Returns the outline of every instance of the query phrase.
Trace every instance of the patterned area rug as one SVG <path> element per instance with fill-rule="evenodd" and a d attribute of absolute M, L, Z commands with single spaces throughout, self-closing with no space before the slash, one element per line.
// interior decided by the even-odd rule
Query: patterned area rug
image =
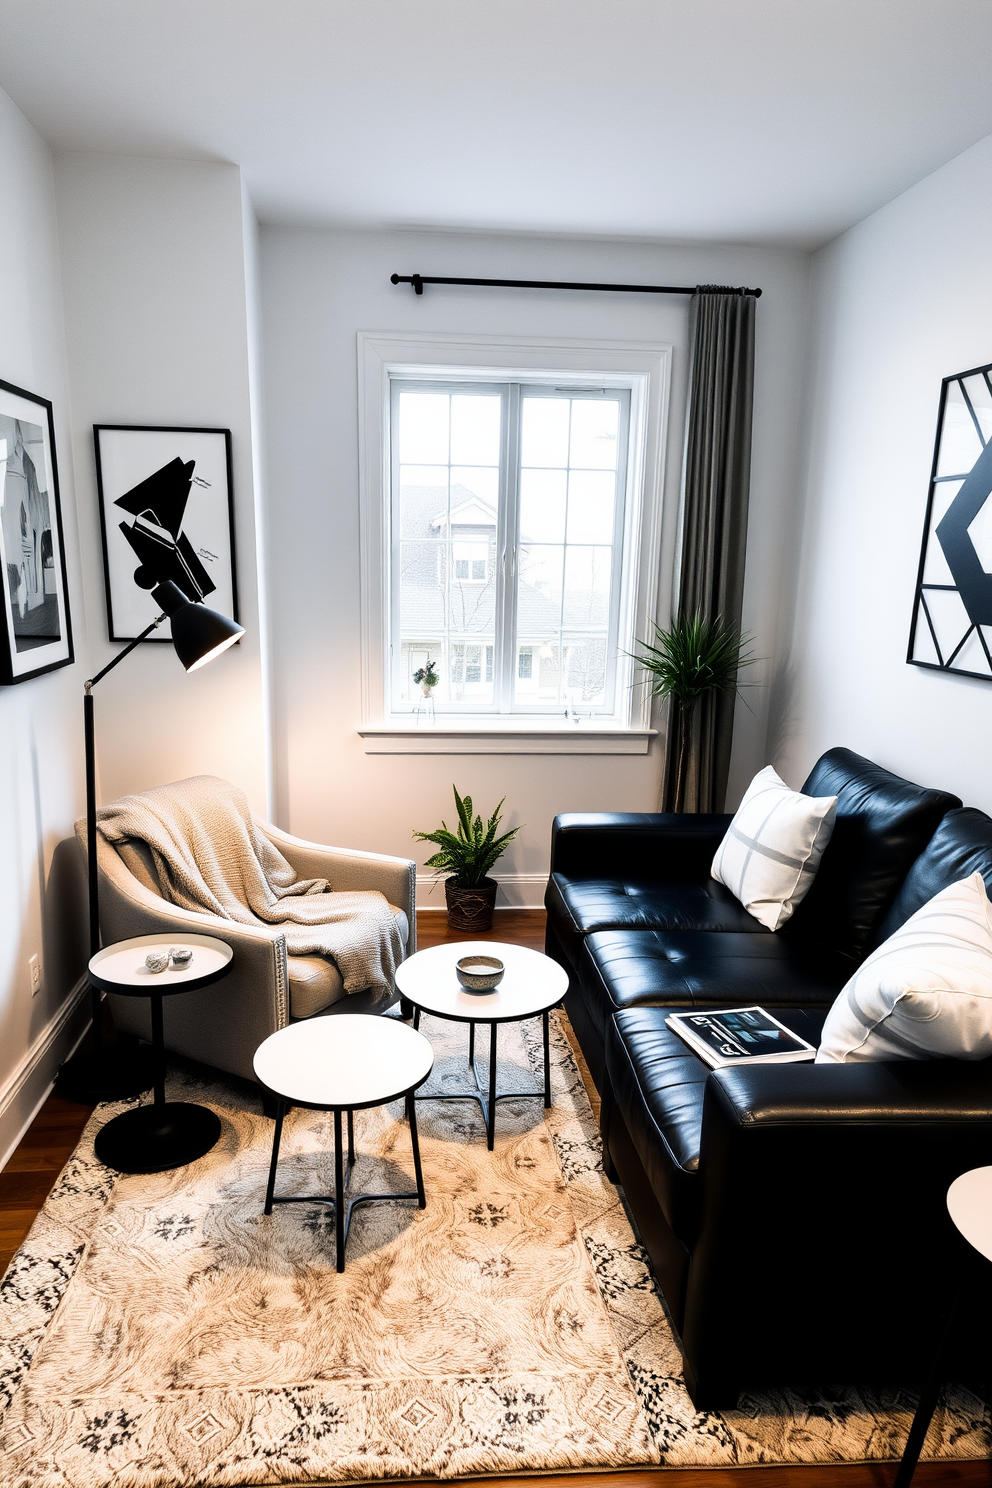
<path fill-rule="evenodd" d="M 489 1154 L 477 1105 L 446 1099 L 418 1107 L 429 1207 L 384 1203 L 356 1210 L 343 1276 L 336 1273 L 327 1209 L 295 1204 L 261 1215 L 272 1130 L 248 1088 L 175 1068 L 169 1097 L 203 1100 L 223 1119 L 223 1139 L 205 1159 L 169 1174 L 117 1176 L 95 1162 L 92 1135 L 114 1108 L 97 1111 L 0 1288 L 0 1403 L 5 1407 L 0 1482 L 7 1488 L 200 1488 L 596 1468 L 858 1461 L 898 1457 L 910 1422 L 911 1399 L 869 1399 L 851 1392 L 755 1397 L 722 1416 L 696 1414 L 681 1384 L 679 1355 L 646 1259 L 613 1187 L 605 1180 L 590 1105 L 561 1024 L 553 1035 L 553 1111 L 534 1098 L 500 1102 L 495 1153 Z M 355 1189 L 411 1188 L 413 1164 L 399 1104 L 357 1114 Z M 332 1118 L 299 1109 L 286 1121 L 277 1192 L 327 1192 L 332 1188 Z M 988 1455 L 983 1402 L 959 1391 L 935 1419 L 925 1455 L 955 1459 Z M 541 1085 L 540 1022 L 506 1027 L 501 1034 L 501 1085 L 509 1090 Z M 466 1088 L 465 1028 L 425 1017 L 438 1062 L 425 1093 Z"/>

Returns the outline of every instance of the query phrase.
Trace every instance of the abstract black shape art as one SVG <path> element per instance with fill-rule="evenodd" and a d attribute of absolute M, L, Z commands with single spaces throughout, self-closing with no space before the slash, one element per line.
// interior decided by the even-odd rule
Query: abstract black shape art
<path fill-rule="evenodd" d="M 194 461 L 185 462 L 177 457 L 119 497 L 113 504 L 134 515 L 133 523 L 121 522 L 120 529 L 137 556 L 140 565 L 133 576 L 140 588 L 150 589 L 162 581 L 171 580 L 193 601 L 201 600 L 216 588 L 181 528 L 193 480 Z"/>
<path fill-rule="evenodd" d="M 907 661 L 916 665 L 992 681 L 992 363 L 943 379 L 933 462 Z"/>

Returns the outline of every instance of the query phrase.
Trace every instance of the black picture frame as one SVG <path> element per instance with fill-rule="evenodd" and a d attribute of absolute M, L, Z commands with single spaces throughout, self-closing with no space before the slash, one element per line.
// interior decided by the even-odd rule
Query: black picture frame
<path fill-rule="evenodd" d="M 171 574 L 193 599 L 203 597 L 207 604 L 237 621 L 239 617 L 236 561 L 232 443 L 230 429 L 197 426 L 96 424 L 93 428 L 109 640 L 133 641 L 158 614 L 141 570 L 144 561 L 123 529 L 144 526 L 148 532 L 162 534 L 161 524 L 171 520 L 154 509 L 155 494 L 143 512 L 134 509 L 154 491 L 180 514 L 173 525 L 181 569 Z M 164 499 L 162 487 L 148 486 L 179 462 L 188 467 L 189 481 L 175 471 Z M 167 620 L 147 640 L 150 644 L 172 642 Z M 204 593 L 204 577 L 213 586 Z M 128 496 L 134 498 L 124 508 L 121 504 Z M 142 486 L 143 497 L 134 494 Z"/>
<path fill-rule="evenodd" d="M 935 441 L 906 662 L 922 668 L 992 682 L 992 413 L 992 366 L 992 362 L 942 379 Z"/>
<path fill-rule="evenodd" d="M 0 686 L 17 685 L 73 663 L 74 659 L 53 409 L 51 401 L 0 379 L 0 626 Z"/>

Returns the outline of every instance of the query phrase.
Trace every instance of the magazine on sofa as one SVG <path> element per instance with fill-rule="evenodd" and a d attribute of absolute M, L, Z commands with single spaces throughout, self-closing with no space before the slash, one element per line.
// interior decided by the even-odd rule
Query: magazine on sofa
<path fill-rule="evenodd" d="M 673 1014 L 666 1019 L 667 1025 L 701 1058 L 715 1069 L 745 1063 L 782 1063 L 812 1060 L 817 1050 L 760 1007 L 687 1014 Z"/>

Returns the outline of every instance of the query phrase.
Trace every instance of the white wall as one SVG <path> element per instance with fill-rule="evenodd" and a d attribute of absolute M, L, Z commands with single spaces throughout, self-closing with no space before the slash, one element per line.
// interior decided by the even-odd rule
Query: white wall
<path fill-rule="evenodd" d="M 101 799 L 199 773 L 217 773 L 245 787 L 256 810 L 266 810 L 266 734 L 256 566 L 254 469 L 246 266 L 254 224 L 245 214 L 238 168 L 213 163 L 67 154 L 55 162 L 72 406 L 72 437 L 79 502 L 81 551 L 96 669 L 121 649 L 107 640 L 92 430 L 94 422 L 225 427 L 232 430 L 239 601 L 246 637 L 212 665 L 187 677 L 169 645 L 147 643 L 95 691 Z"/>
<path fill-rule="evenodd" d="M 354 232 L 266 227 L 262 231 L 262 298 L 266 411 L 268 543 L 272 605 L 277 804 L 281 823 L 295 832 L 331 842 L 414 855 L 412 828 L 431 828 L 452 811 L 451 781 L 487 808 L 506 794 L 509 823 L 527 825 L 501 866 L 508 894 L 518 902 L 541 902 L 552 816 L 562 810 L 657 810 L 661 751 L 656 743 L 650 756 L 366 756 L 357 729 L 361 716 L 359 610 L 356 332 L 360 330 L 489 333 L 671 342 L 676 350 L 669 438 L 661 614 L 669 601 L 684 405 L 687 300 L 678 298 L 430 287 L 422 298 L 389 284 L 390 272 L 667 283 L 719 282 L 759 286 L 755 419 L 745 625 L 756 633 L 758 655 L 773 659 L 777 649 L 783 549 L 796 489 L 796 440 L 805 327 L 808 258 L 797 251 L 730 247 L 667 247 L 614 242 L 403 232 Z M 737 798 L 753 771 L 765 762 L 766 688 L 753 687 L 741 708 L 730 795 Z"/>
<path fill-rule="evenodd" d="M 53 401 L 76 665 L 0 690 L 0 1119 L 0 1166 L 45 1092 L 60 1059 L 67 1053 L 74 1029 L 61 1023 L 69 1008 L 66 997 L 81 970 L 79 939 L 72 936 L 72 908 L 50 876 L 53 851 L 82 809 L 82 680 L 87 649 L 87 629 L 81 594 L 77 529 L 69 439 L 69 416 L 52 168 L 48 149 L 5 94 L 0 91 L 0 175 L 4 186 L 0 221 L 0 378 Z M 32 996 L 27 961 L 35 953 L 44 955 L 45 974 L 42 992 Z"/>
<path fill-rule="evenodd" d="M 992 136 L 894 200 L 816 255 L 816 338 L 810 392 L 808 479 L 792 656 L 782 671 L 773 727 L 777 760 L 791 784 L 800 784 L 812 761 L 827 747 L 843 743 L 914 780 L 951 789 L 968 803 L 992 811 L 992 776 L 987 765 L 992 689 L 988 683 L 922 670 L 905 662 L 941 384 L 944 376 L 992 361 Z"/>

